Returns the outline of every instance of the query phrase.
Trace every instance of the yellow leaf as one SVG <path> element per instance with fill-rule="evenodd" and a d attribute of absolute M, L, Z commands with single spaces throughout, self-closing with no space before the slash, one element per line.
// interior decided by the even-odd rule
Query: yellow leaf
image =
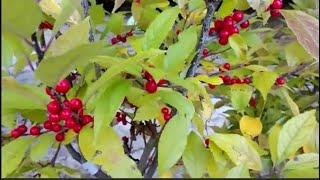
<path fill-rule="evenodd" d="M 173 177 L 170 171 L 167 171 L 167 172 L 160 176 L 159 178 L 173 178 Z"/>
<path fill-rule="evenodd" d="M 48 15 L 51 16 L 56 19 L 60 13 L 61 11 L 61 7 L 57 4 L 55 0 L 41 0 L 39 3 L 39 5 L 42 11 Z"/>
<path fill-rule="evenodd" d="M 208 83 L 214 85 L 219 85 L 223 83 L 223 80 L 219 77 L 209 77 L 206 75 L 199 75 L 194 78 L 200 81 Z"/>
<path fill-rule="evenodd" d="M 76 133 L 71 129 L 69 129 L 65 134 L 65 138 L 63 142 L 62 140 L 62 144 L 66 145 L 67 144 L 71 143 L 77 135 L 77 133 Z"/>
<path fill-rule="evenodd" d="M 263 127 L 262 128 L 262 124 L 259 118 L 255 118 L 247 116 L 243 116 L 240 120 L 239 125 L 240 123 L 240 129 L 242 133 L 244 136 L 248 136 L 252 138 L 256 137 L 256 136 L 260 135 L 261 132 Z"/>

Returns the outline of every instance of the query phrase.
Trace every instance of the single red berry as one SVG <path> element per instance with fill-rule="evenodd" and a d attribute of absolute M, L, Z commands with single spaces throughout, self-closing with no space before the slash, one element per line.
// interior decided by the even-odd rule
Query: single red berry
<path fill-rule="evenodd" d="M 72 117 L 72 115 L 73 115 L 71 110 L 69 109 L 64 109 L 60 111 L 59 115 L 60 119 L 66 120 Z"/>
<path fill-rule="evenodd" d="M 53 29 L 53 25 L 47 21 L 43 21 L 43 23 L 42 21 L 38 28 L 41 30 L 44 29 L 48 29 L 52 30 Z"/>
<path fill-rule="evenodd" d="M 164 118 L 165 121 L 169 121 L 171 119 L 171 115 L 169 114 L 164 114 L 163 118 Z"/>
<path fill-rule="evenodd" d="M 205 139 L 205 143 L 207 147 L 208 146 L 210 141 L 209 139 Z"/>
<path fill-rule="evenodd" d="M 251 79 L 248 77 L 247 77 L 243 79 L 243 82 L 247 84 L 251 83 Z"/>
<path fill-rule="evenodd" d="M 73 128 L 73 131 L 78 134 L 81 130 L 82 129 L 81 125 L 77 123 Z"/>
<path fill-rule="evenodd" d="M 27 131 L 27 127 L 24 125 L 19 125 L 17 128 L 20 132 L 22 134 L 26 133 Z"/>
<path fill-rule="evenodd" d="M 273 18 L 274 17 L 280 16 L 280 11 L 276 9 L 272 10 L 271 9 L 270 14 Z"/>
<path fill-rule="evenodd" d="M 282 77 L 278 77 L 276 80 L 276 85 L 281 85 L 285 84 L 285 79 Z"/>
<path fill-rule="evenodd" d="M 148 71 L 144 71 L 144 77 L 148 80 L 154 79 L 153 78 L 153 77 Z"/>
<path fill-rule="evenodd" d="M 236 78 L 236 82 L 237 84 L 241 84 L 242 82 L 240 78 Z"/>
<path fill-rule="evenodd" d="M 131 108 L 135 108 L 137 106 L 133 105 L 135 104 L 129 103 L 129 105 Z"/>
<path fill-rule="evenodd" d="M 54 122 L 59 122 L 60 120 L 60 116 L 57 114 L 49 114 L 48 119 L 49 121 Z"/>
<path fill-rule="evenodd" d="M 282 1 L 280 0 L 274 0 L 272 4 L 271 3 L 271 8 L 274 9 L 281 9 L 283 5 Z"/>
<path fill-rule="evenodd" d="M 112 37 L 111 42 L 113 45 L 117 43 L 118 42 L 117 38 L 113 38 Z"/>
<path fill-rule="evenodd" d="M 122 124 L 125 125 L 127 125 L 127 121 L 126 120 L 122 120 Z"/>
<path fill-rule="evenodd" d="M 117 122 L 121 122 L 122 120 L 122 118 L 118 117 L 116 117 Z"/>
<path fill-rule="evenodd" d="M 177 31 L 176 29 L 176 34 L 178 35 L 182 32 L 179 28 Z"/>
<path fill-rule="evenodd" d="M 241 21 L 244 17 L 244 13 L 241 11 L 236 11 L 235 13 L 234 11 L 233 17 L 232 15 L 233 20 L 237 22 Z"/>
<path fill-rule="evenodd" d="M 65 137 L 64 133 L 57 133 L 55 136 L 56 141 L 61 142 L 65 139 Z"/>
<path fill-rule="evenodd" d="M 77 111 L 81 109 L 83 104 L 82 105 L 82 101 L 78 98 L 74 98 L 70 100 L 69 105 L 70 109 L 77 112 Z"/>
<path fill-rule="evenodd" d="M 145 85 L 145 90 L 149 93 L 153 93 L 157 91 L 157 85 L 155 81 L 153 80 L 149 80 Z"/>
<path fill-rule="evenodd" d="M 220 31 L 221 30 L 223 25 L 223 21 L 221 20 L 216 20 L 214 24 L 214 28 L 215 26 L 216 31 Z"/>
<path fill-rule="evenodd" d="M 66 120 L 65 121 L 64 127 L 65 125 L 65 127 L 70 129 L 74 128 L 74 127 L 77 123 L 77 121 L 72 117 Z"/>
<path fill-rule="evenodd" d="M 120 41 L 124 43 L 127 41 L 126 37 L 122 37 Z"/>
<path fill-rule="evenodd" d="M 47 104 L 47 111 L 50 113 L 57 114 L 60 110 L 61 109 L 60 106 L 59 102 L 55 100 L 52 101 Z"/>
<path fill-rule="evenodd" d="M 209 52 L 208 49 L 204 48 L 202 52 L 203 55 L 206 56 L 210 53 Z"/>
<path fill-rule="evenodd" d="M 229 63 L 225 63 L 223 66 L 225 69 L 230 70 L 231 66 Z"/>
<path fill-rule="evenodd" d="M 40 135 L 40 128 L 38 126 L 34 126 L 30 128 L 30 135 L 31 135 L 35 136 Z"/>
<path fill-rule="evenodd" d="M 228 33 L 229 31 L 230 36 L 233 34 L 239 34 L 239 29 L 237 27 L 233 26 L 234 27 L 229 28 Z"/>
<path fill-rule="evenodd" d="M 125 136 L 123 136 L 122 139 L 123 142 L 126 143 L 128 142 L 128 138 Z"/>
<path fill-rule="evenodd" d="M 81 108 L 78 112 L 79 117 L 82 117 L 84 112 L 85 111 Z"/>
<path fill-rule="evenodd" d="M 167 107 L 163 107 L 161 110 L 162 113 L 164 114 L 168 114 L 169 113 L 169 109 Z"/>
<path fill-rule="evenodd" d="M 223 29 L 227 29 L 233 26 L 234 26 L 233 18 L 230 16 L 226 16 L 223 21 L 223 27 L 222 25 Z"/>
<path fill-rule="evenodd" d="M 168 81 L 164 79 L 160 79 L 157 84 L 157 86 L 160 86 L 168 83 Z"/>
<path fill-rule="evenodd" d="M 250 105 L 250 106 L 254 107 L 256 104 L 256 99 L 255 98 L 251 98 L 249 103 Z"/>
<path fill-rule="evenodd" d="M 126 113 L 121 113 L 119 117 L 123 120 L 127 119 L 126 118 Z"/>
<path fill-rule="evenodd" d="M 244 28 L 248 28 L 250 24 L 250 22 L 248 20 L 244 22 L 245 23 L 240 24 L 240 27 L 244 29 Z"/>
<path fill-rule="evenodd" d="M 127 37 L 129 37 L 133 36 L 133 33 L 130 31 L 131 32 L 127 32 L 126 36 L 127 34 Z"/>
<path fill-rule="evenodd" d="M 233 78 L 231 80 L 231 84 L 236 84 L 237 83 L 237 79 Z"/>
<path fill-rule="evenodd" d="M 226 75 L 223 77 L 223 81 L 227 81 L 231 80 L 231 77 L 228 75 Z"/>
<path fill-rule="evenodd" d="M 228 38 L 219 38 L 219 44 L 223 46 L 227 44 L 228 44 Z"/>
<path fill-rule="evenodd" d="M 212 27 L 209 29 L 209 36 L 212 36 L 216 30 L 214 29 L 216 28 Z"/>
<path fill-rule="evenodd" d="M 70 90 L 71 86 L 68 80 L 64 79 L 65 80 L 61 80 L 55 87 L 55 90 L 59 93 L 64 93 L 64 94 L 68 92 Z"/>
<path fill-rule="evenodd" d="M 116 116 L 114 117 L 120 117 L 120 112 L 116 112 Z"/>
<path fill-rule="evenodd" d="M 216 86 L 217 85 L 209 84 L 208 85 L 210 89 L 214 89 Z"/>
<path fill-rule="evenodd" d="M 11 137 L 16 138 L 17 138 L 21 136 L 21 132 L 17 129 L 13 129 L 10 133 Z"/>
<path fill-rule="evenodd" d="M 50 88 L 48 87 L 46 87 L 45 90 L 47 95 L 52 96 L 52 93 Z"/>
<path fill-rule="evenodd" d="M 89 123 L 92 122 L 93 122 L 94 118 L 92 116 L 88 115 L 83 115 L 81 123 L 83 127 L 84 126 Z"/>
<path fill-rule="evenodd" d="M 122 37 L 121 35 L 117 35 L 116 38 L 117 40 L 121 41 Z"/>
<path fill-rule="evenodd" d="M 59 124 L 53 124 L 51 128 L 52 131 L 54 132 L 58 132 L 62 130 L 62 126 Z"/>
<path fill-rule="evenodd" d="M 229 36 L 230 35 L 228 30 L 224 29 L 222 29 L 219 33 L 219 37 L 225 39 L 227 39 Z"/>
<path fill-rule="evenodd" d="M 52 128 L 52 123 L 49 121 L 45 121 L 43 124 L 43 126 L 44 128 L 49 130 L 50 129 Z"/>
<path fill-rule="evenodd" d="M 66 99 L 63 101 L 63 104 L 67 107 L 71 106 L 70 105 L 70 101 Z"/>

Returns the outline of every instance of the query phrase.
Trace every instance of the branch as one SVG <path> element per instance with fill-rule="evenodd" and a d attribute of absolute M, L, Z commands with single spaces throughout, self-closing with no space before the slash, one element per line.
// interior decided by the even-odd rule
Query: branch
<path fill-rule="evenodd" d="M 158 140 L 157 138 L 150 138 L 150 139 L 146 145 L 142 155 L 138 164 L 138 168 L 143 175 L 147 167 L 149 157 L 153 149 L 157 146 Z"/>
<path fill-rule="evenodd" d="M 38 56 L 38 64 L 40 63 L 44 56 L 44 52 L 42 51 L 40 47 L 37 39 L 36 32 L 32 34 L 31 37 L 32 43 L 35 50 Z"/>
<path fill-rule="evenodd" d="M 151 164 L 147 172 L 144 176 L 144 178 L 152 178 L 152 177 L 154 174 L 157 168 L 158 164 L 157 157 L 158 159 L 158 150 L 155 154 L 155 155 Z"/>
<path fill-rule="evenodd" d="M 61 147 L 61 143 L 59 143 L 59 145 L 55 154 L 52 160 L 51 161 L 52 167 L 56 166 L 55 165 L 55 162 L 57 158 L 57 156 L 59 152 Z"/>
<path fill-rule="evenodd" d="M 305 63 L 301 64 L 291 71 L 283 74 L 280 76 L 284 77 L 287 77 L 291 75 L 293 75 L 300 72 L 301 71 L 317 63 L 319 61 L 314 61 L 316 62 L 309 63 Z"/>

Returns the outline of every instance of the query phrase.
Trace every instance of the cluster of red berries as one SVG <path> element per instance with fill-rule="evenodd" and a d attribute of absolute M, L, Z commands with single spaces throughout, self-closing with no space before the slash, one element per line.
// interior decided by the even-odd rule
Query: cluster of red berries
<path fill-rule="evenodd" d="M 270 10 L 270 15 L 274 17 L 280 16 L 280 12 L 279 9 L 282 9 L 283 5 L 283 4 L 282 0 L 274 0 L 272 4 L 265 10 L 268 11 Z"/>
<path fill-rule="evenodd" d="M 120 34 L 116 36 L 116 37 L 111 39 L 111 42 L 113 45 L 119 42 L 121 42 L 125 43 L 127 41 L 127 37 L 133 36 L 133 35 L 132 31 L 128 32 L 124 35 L 126 36 L 121 36 Z"/>
<path fill-rule="evenodd" d="M 117 122 L 122 122 L 123 125 L 127 125 L 126 114 L 126 113 L 117 112 L 115 117 L 116 117 Z"/>
<path fill-rule="evenodd" d="M 237 78 L 232 78 L 228 75 L 224 75 L 226 76 L 218 76 L 223 80 L 224 84 L 228 85 L 239 84 L 247 84 L 251 83 L 251 78 L 247 77 L 243 79 Z"/>
<path fill-rule="evenodd" d="M 211 27 L 209 30 L 209 36 L 212 36 L 215 32 L 218 33 L 219 37 L 219 41 L 218 41 L 220 45 L 226 45 L 228 42 L 228 38 L 233 34 L 238 34 L 239 32 L 239 31 L 238 27 L 236 27 L 234 22 L 238 23 L 238 22 L 242 21 L 244 17 L 244 13 L 241 11 L 235 11 L 231 17 L 231 15 L 227 16 L 222 20 L 216 20 L 214 23 L 214 27 Z M 249 27 L 250 24 L 248 20 L 240 24 L 241 29 L 242 28 L 246 28 Z"/>
<path fill-rule="evenodd" d="M 165 107 L 164 106 L 161 110 L 161 111 L 163 115 L 163 117 L 165 121 L 169 121 L 172 117 L 170 113 L 170 112 L 169 108 Z"/>
<path fill-rule="evenodd" d="M 42 21 L 38 27 L 39 30 L 45 29 L 49 29 L 52 30 L 53 29 L 53 25 L 47 21 L 43 21 L 43 23 Z"/>
<path fill-rule="evenodd" d="M 143 72 L 143 76 L 146 80 L 147 78 L 147 81 L 145 85 L 145 90 L 149 93 L 153 93 L 157 91 L 157 87 L 160 86 L 164 85 L 168 83 L 168 81 L 164 79 L 160 79 L 157 84 L 156 82 L 151 74 L 147 71 L 143 71 L 142 74 Z"/>

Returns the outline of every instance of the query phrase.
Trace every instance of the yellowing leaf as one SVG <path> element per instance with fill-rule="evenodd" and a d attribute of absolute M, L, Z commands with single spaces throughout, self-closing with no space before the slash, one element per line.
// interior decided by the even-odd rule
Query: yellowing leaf
<path fill-rule="evenodd" d="M 253 147 L 254 147 L 259 154 L 260 156 L 267 155 L 268 155 L 268 151 L 265 150 L 261 147 L 260 147 L 258 143 L 247 137 L 245 137 L 248 143 Z"/>
<path fill-rule="evenodd" d="M 226 177 L 227 178 L 250 178 L 249 170 L 248 169 L 245 164 L 241 164 L 237 166 L 232 168 L 233 169 L 230 169 Z"/>
<path fill-rule="evenodd" d="M 63 24 L 69 19 L 71 15 L 75 12 L 76 8 L 75 4 L 76 4 L 79 2 L 75 0 L 70 0 L 68 1 L 61 1 L 61 11 L 57 17 L 55 18 L 56 20 L 54 24 L 54 25 L 53 29 L 52 34 L 56 34 L 60 29 Z"/>
<path fill-rule="evenodd" d="M 280 97 L 284 99 L 287 105 L 290 109 L 293 114 L 293 115 L 297 116 L 296 115 L 300 114 L 299 108 L 295 102 L 293 101 L 288 92 L 287 89 L 283 88 L 281 88 L 279 89 L 280 93 Z"/>
<path fill-rule="evenodd" d="M 65 138 L 62 142 L 62 144 L 66 145 L 67 144 L 71 143 L 78 134 L 73 131 L 73 129 L 69 129 L 65 134 Z"/>
<path fill-rule="evenodd" d="M 86 160 L 88 161 L 92 161 L 93 156 L 96 154 L 96 150 L 93 143 L 94 139 L 93 128 L 91 128 L 91 125 L 87 124 L 89 125 L 84 126 L 81 130 L 79 134 L 79 146 L 81 153 Z"/>
<path fill-rule="evenodd" d="M 267 95 L 269 92 L 271 88 L 274 84 L 276 79 L 278 76 L 277 74 L 271 71 L 269 72 L 255 72 L 252 74 L 253 78 L 253 84 L 261 93 L 265 101 L 267 99 Z"/>
<path fill-rule="evenodd" d="M 206 75 L 200 74 L 202 75 L 198 75 L 193 79 L 196 79 L 200 81 L 208 83 L 208 84 L 217 85 L 223 84 L 223 80 L 219 77 L 209 77 Z"/>
<path fill-rule="evenodd" d="M 246 107 L 247 107 L 253 92 L 253 88 L 250 86 L 246 84 L 236 84 L 231 86 L 231 98 L 232 106 L 238 111 L 242 113 L 243 113 Z M 220 77 L 219 79 L 221 79 Z"/>
<path fill-rule="evenodd" d="M 248 143 L 244 137 L 236 134 L 222 134 L 216 133 L 208 137 L 217 145 L 217 146 L 227 153 L 230 158 L 236 165 L 241 165 L 239 164 L 245 163 L 249 169 L 260 171 L 262 167 L 260 156 L 258 152 Z"/>
<path fill-rule="evenodd" d="M 284 178 L 319 178 L 319 170 L 314 168 L 304 168 L 302 167 L 298 169 L 288 170 L 284 171 L 283 174 Z"/>
<path fill-rule="evenodd" d="M 309 153 L 305 154 L 301 154 L 290 160 L 285 164 L 284 169 L 284 170 L 289 169 L 309 168 L 314 168 L 319 167 L 319 154 L 313 153 Z"/>
<path fill-rule="evenodd" d="M 218 11 L 216 15 L 219 18 L 224 18 L 226 16 L 231 14 L 235 8 L 237 4 L 237 0 L 229 0 L 225 1 L 226 0 L 222 1 L 222 4 Z"/>
<path fill-rule="evenodd" d="M 246 54 L 248 50 L 248 47 L 245 41 L 242 37 L 241 35 L 237 34 L 233 34 L 233 35 L 229 37 L 229 44 L 230 46 L 234 51 L 236 55 L 239 59 L 245 61 L 243 60 L 247 60 L 247 56 Z"/>
<path fill-rule="evenodd" d="M 158 102 L 156 101 L 150 101 L 148 102 L 147 102 L 142 106 L 138 108 L 135 115 L 134 120 L 144 120 L 153 119 L 160 116 L 164 116 L 163 115 L 161 112 L 161 110 Z"/>
<path fill-rule="evenodd" d="M 277 147 L 278 161 L 281 161 L 285 159 L 290 155 L 294 153 L 301 147 L 302 147 L 305 142 L 305 141 L 311 134 L 316 124 L 315 115 L 316 110 L 310 110 L 312 111 L 307 111 L 292 118 L 286 122 L 280 132 L 279 139 Z"/>
<path fill-rule="evenodd" d="M 240 10 L 246 10 L 250 8 L 250 6 L 247 1 L 248 0 L 238 0 L 236 5 L 235 9 Z"/>
<path fill-rule="evenodd" d="M 311 16 L 304 12 L 296 10 L 281 10 L 281 13 L 285 18 L 289 28 L 293 31 L 301 45 L 305 48 L 306 51 L 310 53 L 315 59 L 319 60 L 319 20 Z"/>
<path fill-rule="evenodd" d="M 307 139 L 305 144 L 303 145 L 303 149 L 304 153 L 319 153 L 319 125 L 318 122 L 314 129 L 312 135 Z"/>
<path fill-rule="evenodd" d="M 61 8 L 57 3 L 55 0 L 42 0 L 38 3 L 42 11 L 48 15 L 51 16 L 56 19 L 61 12 Z"/>
<path fill-rule="evenodd" d="M 244 136 L 248 136 L 252 138 L 253 138 L 259 135 L 262 131 L 262 124 L 259 118 L 257 116 L 256 118 L 250 117 L 245 115 L 241 118 L 239 123 L 240 125 L 240 129 L 242 133 Z"/>
<path fill-rule="evenodd" d="M 39 172 L 41 174 L 41 178 L 58 178 L 60 177 L 56 171 L 56 169 L 54 167 L 48 166 L 47 167 L 40 169 Z"/>
<path fill-rule="evenodd" d="M 270 150 L 270 152 L 273 164 L 275 165 L 278 161 L 277 152 L 278 151 L 277 148 L 281 126 L 279 124 L 275 124 L 272 128 L 270 133 L 268 137 L 268 141 Z"/>
<path fill-rule="evenodd" d="M 39 161 L 44 157 L 55 140 L 54 138 L 54 134 L 43 134 L 37 138 L 37 142 L 38 141 L 32 148 L 30 152 L 30 156 L 32 161 L 37 162 Z"/>
<path fill-rule="evenodd" d="M 228 157 L 214 142 L 210 141 L 209 144 L 209 148 L 212 153 L 212 158 L 211 156 L 208 160 L 208 173 L 210 177 L 218 178 L 222 178 L 226 176 L 229 170 L 228 166 L 230 161 Z"/>
<path fill-rule="evenodd" d="M 295 40 L 285 45 L 285 54 L 288 66 L 291 67 L 293 67 L 300 64 L 300 63 L 309 62 L 313 59 L 304 48 L 297 40 Z"/>

